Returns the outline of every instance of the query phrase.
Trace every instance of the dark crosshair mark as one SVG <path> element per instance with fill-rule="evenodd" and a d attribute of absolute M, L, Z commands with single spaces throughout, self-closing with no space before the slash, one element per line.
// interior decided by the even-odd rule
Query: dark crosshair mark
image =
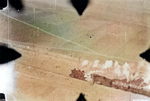
<path fill-rule="evenodd" d="M 150 62 L 150 49 L 147 49 L 146 51 L 140 54 L 140 57 L 144 59 L 149 62 Z"/>
<path fill-rule="evenodd" d="M 81 93 L 76 101 L 87 101 L 84 97 L 85 95 Z"/>
<path fill-rule="evenodd" d="M 77 11 L 79 15 L 82 15 L 84 11 L 88 5 L 89 4 L 89 0 L 71 0 L 71 2 L 74 7 Z"/>

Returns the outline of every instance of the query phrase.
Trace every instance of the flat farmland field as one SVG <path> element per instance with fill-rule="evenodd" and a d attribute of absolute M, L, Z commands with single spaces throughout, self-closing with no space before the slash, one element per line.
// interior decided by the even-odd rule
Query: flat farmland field
<path fill-rule="evenodd" d="M 144 0 L 139 0 L 135 1 L 131 0 L 91 0 L 89 5 L 84 12 L 82 16 L 79 16 L 75 9 L 72 6 L 69 1 L 65 0 L 49 0 L 51 1 L 45 0 L 42 1 L 38 0 L 24 0 L 25 8 L 23 12 L 17 12 L 10 7 L 0 11 L 0 43 L 7 43 L 11 47 L 15 49 L 22 54 L 22 57 L 16 61 L 15 68 L 17 73 L 16 82 L 16 89 L 12 95 L 8 95 L 8 99 L 11 101 L 76 101 L 80 93 L 85 94 L 85 98 L 89 101 L 143 101 L 140 99 L 145 99 L 144 101 L 150 101 L 150 98 L 145 96 L 112 88 L 111 88 L 72 78 L 69 75 L 74 68 L 78 68 L 80 60 L 87 60 L 92 61 L 99 60 L 104 63 L 107 60 L 116 60 L 122 64 L 126 62 L 137 62 L 143 59 L 139 57 L 139 54 L 145 51 L 150 45 L 149 41 L 150 35 L 149 33 L 150 29 L 149 24 L 150 20 L 149 9 L 147 5 Z"/>

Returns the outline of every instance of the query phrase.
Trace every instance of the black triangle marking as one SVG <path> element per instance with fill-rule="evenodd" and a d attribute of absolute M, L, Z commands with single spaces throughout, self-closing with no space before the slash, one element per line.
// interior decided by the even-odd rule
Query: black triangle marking
<path fill-rule="evenodd" d="M 11 6 L 14 8 L 18 11 L 19 11 L 23 10 L 24 6 L 22 0 L 9 0 L 10 7 Z"/>
<path fill-rule="evenodd" d="M 1 93 L 0 94 L 0 100 L 5 100 L 5 94 Z"/>
<path fill-rule="evenodd" d="M 20 57 L 21 57 L 21 54 L 19 53 L 13 49 L 9 48 L 6 46 L 0 46 L 0 64 L 2 64 L 15 60 Z"/>
<path fill-rule="evenodd" d="M 74 7 L 77 11 L 79 15 L 83 15 L 82 14 L 88 5 L 89 4 L 89 0 L 71 0 L 71 2 Z"/>
<path fill-rule="evenodd" d="M 81 93 L 79 96 L 80 97 L 76 100 L 79 101 L 86 101 L 86 99 L 84 97 L 85 95 Z"/>
<path fill-rule="evenodd" d="M 148 61 L 149 63 L 150 61 L 150 49 L 147 49 L 146 51 L 140 54 L 140 57 Z"/>
<path fill-rule="evenodd" d="M 0 0 L 0 10 L 1 10 L 6 7 L 7 7 L 7 0 Z"/>

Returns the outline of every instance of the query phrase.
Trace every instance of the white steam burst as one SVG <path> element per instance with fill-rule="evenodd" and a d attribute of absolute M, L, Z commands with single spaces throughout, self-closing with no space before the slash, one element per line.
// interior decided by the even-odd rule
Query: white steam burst
<path fill-rule="evenodd" d="M 11 94 L 13 92 L 15 84 L 15 78 L 14 63 L 16 62 L 13 61 L 11 62 L 9 62 L 4 64 L 0 64 L 0 93 L 9 94 Z"/>

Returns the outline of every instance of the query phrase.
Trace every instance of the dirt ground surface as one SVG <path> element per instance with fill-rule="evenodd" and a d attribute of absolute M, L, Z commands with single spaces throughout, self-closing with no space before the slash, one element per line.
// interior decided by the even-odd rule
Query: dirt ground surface
<path fill-rule="evenodd" d="M 91 61 L 98 60 L 104 62 L 109 59 L 116 60 L 122 63 L 132 61 L 138 62 L 136 61 L 142 60 L 139 56 L 140 53 L 144 51 L 149 47 L 150 29 L 150 17 L 149 12 L 150 12 L 148 4 L 150 4 L 147 0 L 98 0 L 92 0 L 82 16 L 79 16 L 75 10 L 71 5 L 68 0 L 42 0 L 44 1 L 36 0 L 24 0 L 25 7 L 24 11 L 19 13 L 10 8 L 0 11 L 0 43 L 7 43 L 11 47 L 15 49 L 22 54 L 22 57 L 16 61 L 15 68 L 17 74 L 16 83 L 16 89 L 12 95 L 8 95 L 9 101 L 76 101 L 76 100 L 81 92 L 85 94 L 85 98 L 89 101 L 150 101 L 150 98 L 145 96 L 128 92 L 90 83 L 69 77 L 71 70 L 77 67 L 80 60 L 87 60 Z"/>

